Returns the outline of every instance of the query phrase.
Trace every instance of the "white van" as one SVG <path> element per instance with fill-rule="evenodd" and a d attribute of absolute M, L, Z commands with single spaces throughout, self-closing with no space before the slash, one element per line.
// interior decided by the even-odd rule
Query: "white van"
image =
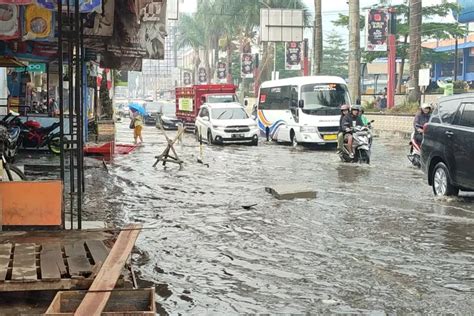
<path fill-rule="evenodd" d="M 344 104 L 351 104 L 346 82 L 342 78 L 333 76 L 310 76 L 308 77 L 298 77 L 264 82 L 260 87 L 257 106 L 257 115 L 259 128 L 262 134 L 279 142 L 290 142 L 295 145 L 299 143 L 318 144 L 336 143 L 340 116 L 340 106 Z"/>

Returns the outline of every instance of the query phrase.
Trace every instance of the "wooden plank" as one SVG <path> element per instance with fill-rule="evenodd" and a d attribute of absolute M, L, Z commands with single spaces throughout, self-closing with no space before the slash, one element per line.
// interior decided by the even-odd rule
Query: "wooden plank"
<path fill-rule="evenodd" d="M 76 311 L 75 315 L 100 315 L 104 309 L 111 294 L 110 290 L 114 289 L 116 283 L 121 274 L 121 272 L 132 250 L 136 240 L 140 232 L 142 226 L 138 224 L 127 225 L 127 226 L 119 235 L 114 245 L 97 276 L 89 289 L 91 291 L 107 291 L 105 292 L 89 292 L 85 295 L 84 299 Z"/>
<path fill-rule="evenodd" d="M 92 268 L 86 254 L 85 245 L 84 241 L 77 241 L 77 242 L 66 244 L 64 245 L 69 271 L 71 278 L 77 277 L 81 277 L 86 276 L 92 273 Z"/>
<path fill-rule="evenodd" d="M 26 282 L 37 281 L 36 255 L 36 250 L 35 252 L 36 245 L 31 243 L 27 243 L 23 244 L 15 244 L 14 255 L 13 260 L 12 281 Z"/>
<path fill-rule="evenodd" d="M 61 245 L 58 243 L 52 243 L 50 244 L 43 244 L 40 256 L 41 278 L 46 281 L 56 280 L 60 280 L 61 276 L 65 276 L 67 274 L 67 270 L 64 262 L 61 250 Z"/>
<path fill-rule="evenodd" d="M 86 240 L 86 245 L 90 252 L 92 256 L 95 265 L 99 265 L 101 266 L 105 261 L 109 253 L 109 249 L 104 245 L 103 241 L 97 240 Z"/>
<path fill-rule="evenodd" d="M 1 282 L 5 281 L 7 274 L 10 261 L 11 250 L 12 248 L 12 244 L 8 243 L 4 244 L 0 244 L 0 282 Z"/>
<path fill-rule="evenodd" d="M 287 184 L 285 185 L 278 185 L 270 187 L 266 187 L 265 190 L 276 198 L 280 200 L 305 199 L 313 199 L 317 197 L 317 192 L 305 185 L 297 184 Z"/>
<path fill-rule="evenodd" d="M 44 282 L 39 281 L 33 282 L 16 282 L 10 281 L 0 282 L 0 292 L 16 292 L 39 291 L 46 291 L 74 289 L 88 289 L 94 280 L 90 279 L 84 278 L 82 279 L 62 279 L 58 281 Z"/>

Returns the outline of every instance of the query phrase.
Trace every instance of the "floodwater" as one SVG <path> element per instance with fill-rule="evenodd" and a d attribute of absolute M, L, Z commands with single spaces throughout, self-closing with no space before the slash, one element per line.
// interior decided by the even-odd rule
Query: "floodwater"
<path fill-rule="evenodd" d="M 221 315 L 251 313 L 365 313 L 379 315 L 386 313 L 444 313 L 467 314 L 474 310 L 474 194 L 464 194 L 458 198 L 435 200 L 420 171 L 410 166 L 406 156 L 406 141 L 383 138 L 374 139 L 372 165 L 342 164 L 332 149 L 315 149 L 296 148 L 262 141 L 258 147 L 236 146 L 204 146 L 204 161 L 209 167 L 197 163 L 199 148 L 192 135 L 186 135 L 182 144 L 175 145 L 178 155 L 186 163 L 181 171 L 177 165 L 152 167 L 156 156 L 164 150 L 166 144 L 162 133 L 152 126 L 144 129 L 145 144 L 130 155 L 118 157 L 109 165 L 109 173 L 89 171 L 87 178 L 89 190 L 85 206 L 88 219 L 103 219 L 97 209 L 106 209 L 105 219 L 122 226 L 129 222 L 140 222 L 145 227 L 139 238 L 133 258 L 142 286 L 156 285 L 158 306 L 161 314 L 208 314 Z M 264 187 L 282 183 L 301 184 L 314 188 L 318 195 L 314 200 L 278 201 L 265 191 Z M 132 142 L 131 132 L 126 121 L 118 127 L 118 141 Z M 255 204 L 250 210 L 242 207 Z"/>

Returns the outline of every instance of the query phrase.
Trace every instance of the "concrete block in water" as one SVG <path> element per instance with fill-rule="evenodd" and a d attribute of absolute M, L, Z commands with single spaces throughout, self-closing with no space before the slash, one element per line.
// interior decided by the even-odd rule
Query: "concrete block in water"
<path fill-rule="evenodd" d="M 305 199 L 313 199 L 317 197 L 317 192 L 307 186 L 296 184 L 288 184 L 286 185 L 277 185 L 265 188 L 266 192 L 270 193 L 276 198 L 280 200 Z"/>

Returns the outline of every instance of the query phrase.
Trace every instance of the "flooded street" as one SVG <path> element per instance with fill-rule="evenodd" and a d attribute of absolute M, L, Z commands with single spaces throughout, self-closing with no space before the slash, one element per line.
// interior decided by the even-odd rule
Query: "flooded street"
<path fill-rule="evenodd" d="M 201 314 L 340 312 L 370 312 L 376 314 L 387 312 L 451 313 L 466 314 L 474 310 L 474 195 L 463 193 L 460 198 L 435 200 L 430 188 L 422 178 L 422 172 L 410 166 L 406 156 L 406 140 L 375 138 L 371 165 L 342 164 L 333 149 L 312 150 L 262 142 L 258 147 L 236 146 L 204 146 L 204 161 L 209 167 L 196 163 L 200 148 L 192 135 L 186 134 L 183 144 L 175 146 L 178 154 L 185 164 L 181 171 L 175 164 L 164 170 L 162 166 L 152 167 L 155 159 L 165 148 L 165 138 L 155 127 L 144 127 L 145 144 L 130 155 L 117 157 L 109 167 L 109 175 L 92 171 L 86 178 L 89 190 L 85 206 L 88 220 L 104 219 L 120 225 L 130 222 L 141 222 L 145 228 L 140 236 L 133 259 L 140 279 L 156 284 L 158 301 L 163 314 Z M 263 190 L 267 186 L 286 183 L 303 184 L 317 190 L 317 198 L 312 200 L 278 201 Z M 118 142 L 132 142 L 132 133 L 126 120 L 118 125 Z M 96 212 L 98 207 L 107 209 L 106 219 Z M 241 206 L 257 204 L 248 210 Z"/>

